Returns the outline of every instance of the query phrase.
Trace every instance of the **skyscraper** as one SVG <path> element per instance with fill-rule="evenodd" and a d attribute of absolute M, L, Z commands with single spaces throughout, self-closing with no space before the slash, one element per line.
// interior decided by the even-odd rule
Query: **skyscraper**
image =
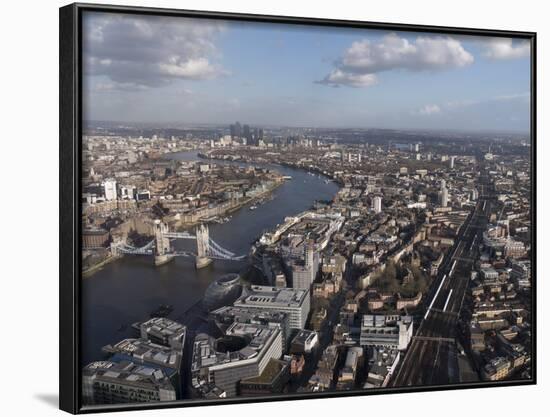
<path fill-rule="evenodd" d="M 445 180 L 441 180 L 440 186 L 441 186 L 439 195 L 440 197 L 440 205 L 443 207 L 447 207 L 448 203 L 448 190 L 446 187 L 446 182 Z"/>
<path fill-rule="evenodd" d="M 319 267 L 319 253 L 315 248 L 313 242 L 309 241 L 304 246 L 304 259 L 293 262 L 291 267 L 292 283 L 293 288 L 298 289 L 309 289 L 316 277 Z"/>
<path fill-rule="evenodd" d="M 249 142 L 250 144 L 251 138 L 251 133 L 249 125 L 245 124 L 242 128 L 242 136 L 246 138 Z"/>
<path fill-rule="evenodd" d="M 241 125 L 238 121 L 234 124 L 230 125 L 230 135 L 233 137 L 242 137 L 242 129 Z"/>
<path fill-rule="evenodd" d="M 375 212 L 376 213 L 380 213 L 382 210 L 382 197 L 378 196 L 375 196 L 373 200 L 373 208 Z"/>
<path fill-rule="evenodd" d="M 448 192 L 447 188 L 443 188 L 441 191 L 441 200 L 440 202 L 442 207 L 447 207 L 448 203 Z"/>

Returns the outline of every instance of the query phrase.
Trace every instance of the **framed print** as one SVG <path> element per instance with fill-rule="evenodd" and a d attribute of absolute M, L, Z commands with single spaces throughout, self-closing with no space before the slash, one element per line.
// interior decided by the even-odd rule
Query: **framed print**
<path fill-rule="evenodd" d="M 536 381 L 535 147 L 536 143 L 536 34 L 523 32 L 82 4 L 60 8 L 60 408 L 71 413 L 174 407 L 532 384 Z"/>

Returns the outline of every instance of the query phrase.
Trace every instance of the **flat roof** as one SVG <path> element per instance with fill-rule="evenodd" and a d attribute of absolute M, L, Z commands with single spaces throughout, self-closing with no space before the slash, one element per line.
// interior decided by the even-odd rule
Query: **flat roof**
<path fill-rule="evenodd" d="M 241 306 L 249 305 L 253 306 L 275 306 L 300 307 L 308 293 L 308 289 L 278 288 L 274 287 L 253 285 L 250 289 L 248 294 L 235 301 L 234 306 Z"/>

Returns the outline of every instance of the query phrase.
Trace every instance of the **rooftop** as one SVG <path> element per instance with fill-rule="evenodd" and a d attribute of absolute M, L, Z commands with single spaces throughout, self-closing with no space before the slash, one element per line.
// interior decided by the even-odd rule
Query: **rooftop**
<path fill-rule="evenodd" d="M 140 324 L 140 328 L 143 338 L 144 334 L 162 339 L 167 339 L 170 343 L 170 345 L 175 345 L 182 346 L 185 340 L 186 332 L 186 326 L 183 325 L 175 321 L 162 317 L 154 317 Z"/>
<path fill-rule="evenodd" d="M 192 370 L 197 371 L 201 369 L 256 358 L 262 355 L 269 347 L 275 338 L 280 334 L 281 330 L 276 327 L 269 327 L 255 323 L 244 323 L 234 322 L 227 330 L 221 338 L 216 339 L 205 334 L 199 334 L 195 339 L 193 351 Z"/>
<path fill-rule="evenodd" d="M 102 350 L 107 353 L 117 354 L 118 353 L 123 354 L 143 363 L 152 363 L 175 369 L 179 369 L 181 362 L 182 355 L 180 351 L 173 350 L 172 348 L 156 344 L 148 340 L 136 339 L 125 339 L 113 345 L 104 346 Z"/>
<path fill-rule="evenodd" d="M 253 285 L 250 289 L 249 294 L 238 299 L 234 304 L 236 306 L 242 306 L 246 305 L 251 306 L 271 306 L 275 307 L 279 306 L 284 307 L 300 307 L 307 295 L 308 290 L 304 289 L 280 288 L 265 286 Z"/>
<path fill-rule="evenodd" d="M 167 375 L 160 369 L 143 365 L 139 365 L 129 361 L 119 361 L 121 362 L 107 361 L 92 362 L 83 369 L 83 374 L 94 379 L 100 379 L 125 385 L 140 386 L 147 386 L 151 389 L 157 388 L 170 389 L 174 389 Z"/>

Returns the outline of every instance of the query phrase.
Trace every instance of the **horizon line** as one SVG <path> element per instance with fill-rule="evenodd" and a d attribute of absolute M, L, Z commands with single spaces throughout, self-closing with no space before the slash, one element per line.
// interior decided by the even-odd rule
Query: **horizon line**
<path fill-rule="evenodd" d="M 181 129 L 187 127 L 207 126 L 210 127 L 228 127 L 236 122 L 253 127 L 274 128 L 307 129 L 316 129 L 325 130 L 330 129 L 339 130 L 383 130 L 390 131 L 429 132 L 468 133 L 489 133 L 512 134 L 522 134 L 531 136 L 531 130 L 491 129 L 464 130 L 457 128 L 412 127 L 401 127 L 351 126 L 346 127 L 342 126 L 318 126 L 274 124 L 263 124 L 242 122 L 238 121 L 218 123 L 196 122 L 177 122 L 173 121 L 169 122 L 133 121 L 105 120 L 88 120 L 82 119 L 83 124 L 95 123 L 99 124 L 103 123 L 137 125 L 155 125 L 150 127 L 161 129 Z"/>

